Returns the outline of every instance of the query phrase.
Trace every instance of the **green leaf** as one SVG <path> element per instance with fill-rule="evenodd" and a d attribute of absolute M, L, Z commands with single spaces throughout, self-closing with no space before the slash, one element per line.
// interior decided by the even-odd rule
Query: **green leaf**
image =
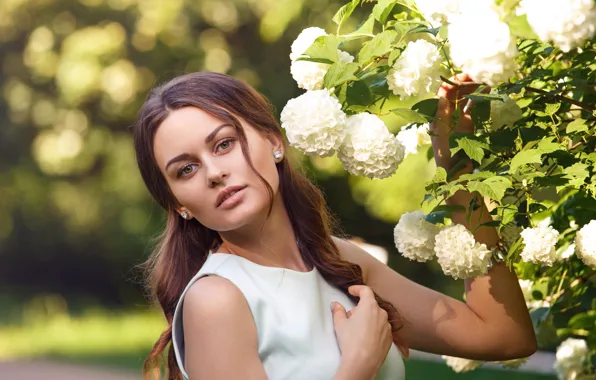
<path fill-rule="evenodd" d="M 545 154 L 551 153 L 555 151 L 563 149 L 561 145 L 555 142 L 551 142 L 552 138 L 545 138 L 540 141 L 537 147 L 538 150 Z"/>
<path fill-rule="evenodd" d="M 438 211 L 434 212 L 431 212 L 423 218 L 428 222 L 434 224 L 439 224 L 444 223 L 444 219 L 450 215 L 448 212 L 444 211 Z"/>
<path fill-rule="evenodd" d="M 391 51 L 388 57 L 388 65 L 392 67 L 395 62 L 401 55 L 402 51 L 399 49 L 395 49 Z"/>
<path fill-rule="evenodd" d="M 369 61 L 374 58 L 381 56 L 385 54 L 391 49 L 391 45 L 398 33 L 394 30 L 387 30 L 383 32 L 378 34 L 371 40 L 366 43 L 363 47 L 358 54 L 358 61 L 361 63 L 365 63 Z"/>
<path fill-rule="evenodd" d="M 328 61 L 324 63 L 333 63 L 338 61 L 338 57 L 337 48 L 341 41 L 339 38 L 333 35 L 319 36 L 308 49 L 303 54 L 313 59 L 318 59 Z"/>
<path fill-rule="evenodd" d="M 525 150 L 520 152 L 515 155 L 511 161 L 510 168 L 509 172 L 512 174 L 516 172 L 518 168 L 524 165 L 531 164 L 538 164 L 542 162 L 541 157 L 543 152 L 537 149 L 531 149 Z"/>
<path fill-rule="evenodd" d="M 582 132 L 587 132 L 589 129 L 586 123 L 586 120 L 580 118 L 573 121 L 567 125 L 566 129 L 566 133 L 571 134 L 571 133 Z"/>
<path fill-rule="evenodd" d="M 589 176 L 588 165 L 581 163 L 576 163 L 564 169 L 563 171 L 570 180 L 569 184 L 575 187 L 579 187 L 584 184 L 585 180 Z"/>
<path fill-rule="evenodd" d="M 457 191 L 461 190 L 465 190 L 465 187 L 459 183 L 455 182 L 450 182 L 448 183 L 443 185 L 438 188 L 437 191 L 444 196 L 449 197 L 453 196 Z"/>
<path fill-rule="evenodd" d="M 538 37 L 533 30 L 528 22 L 527 17 L 524 13 L 523 15 L 511 17 L 508 21 L 509 26 L 511 32 L 514 36 L 526 39 L 538 39 Z"/>
<path fill-rule="evenodd" d="M 365 22 L 360 25 L 354 32 L 344 35 L 343 36 L 343 40 L 347 42 L 353 40 L 360 38 L 367 37 L 374 37 L 373 33 L 375 21 L 374 16 L 370 15 Z"/>
<path fill-rule="evenodd" d="M 444 204 L 442 205 L 438 205 L 431 211 L 443 211 L 451 213 L 456 212 L 465 212 L 466 210 L 464 206 L 458 205 L 448 205 Z"/>
<path fill-rule="evenodd" d="M 416 123 L 422 124 L 427 122 L 427 119 L 421 114 L 413 110 L 405 108 L 396 108 L 391 110 L 395 115 L 402 119 L 403 124 L 407 124 Z"/>
<path fill-rule="evenodd" d="M 456 148 L 451 149 L 451 153 L 454 154 L 460 150 L 463 150 L 469 158 L 478 162 L 480 164 L 484 156 L 484 149 L 489 149 L 489 146 L 484 142 L 470 136 L 468 137 L 455 137 L 456 141 Z"/>
<path fill-rule="evenodd" d="M 334 22 L 340 27 L 350 16 L 359 4 L 361 0 L 352 0 L 352 1 L 345 5 L 341 7 L 333 17 L 332 20 Z"/>
<path fill-rule="evenodd" d="M 518 210 L 516 206 L 512 204 L 508 204 L 501 206 L 497 207 L 497 214 L 500 218 L 503 225 L 509 224 L 515 220 L 515 217 L 518 212 Z"/>
<path fill-rule="evenodd" d="M 491 109 L 489 102 L 480 102 L 471 108 L 470 115 L 474 124 L 474 126 L 478 128 L 482 127 L 486 123 L 487 123 L 490 117 Z"/>
<path fill-rule="evenodd" d="M 430 183 L 445 183 L 447 179 L 447 174 L 446 170 L 442 167 L 437 167 L 436 170 L 436 172 Z"/>
<path fill-rule="evenodd" d="M 465 95 L 463 97 L 468 99 L 473 100 L 479 103 L 481 102 L 494 101 L 499 101 L 504 102 L 504 96 L 502 95 L 483 93 L 476 92 L 471 94 Z"/>
<path fill-rule="evenodd" d="M 396 4 L 396 0 L 378 0 L 377 4 L 373 8 L 372 13 L 376 20 L 380 22 L 381 24 L 385 24 L 386 20 Z"/>
<path fill-rule="evenodd" d="M 566 175 L 560 174 L 554 174 L 556 175 L 551 175 L 543 177 L 538 177 L 534 179 L 534 182 L 539 185 L 544 187 L 557 186 L 564 186 L 568 184 L 569 183 L 569 179 L 564 176 Z"/>
<path fill-rule="evenodd" d="M 407 31 L 407 34 L 414 33 L 427 33 L 431 34 L 435 36 L 439 33 L 440 29 L 440 27 L 434 28 L 429 28 L 425 25 L 419 25 Z"/>
<path fill-rule="evenodd" d="M 561 106 L 561 103 L 548 103 L 547 105 L 546 103 L 545 112 L 546 114 L 551 116 L 557 113 Z"/>
<path fill-rule="evenodd" d="M 415 111 L 416 111 L 420 114 L 424 115 L 428 121 L 434 120 L 438 108 L 438 104 L 439 100 L 437 99 L 425 99 L 415 104 L 410 108 Z"/>
<path fill-rule="evenodd" d="M 467 183 L 467 187 L 470 191 L 474 191 L 478 192 L 481 196 L 487 197 L 498 202 L 500 202 L 504 195 L 506 190 L 511 187 L 511 182 L 507 178 L 499 176 L 495 176 L 487 179 L 481 182 L 477 181 L 471 181 Z"/>
<path fill-rule="evenodd" d="M 358 81 L 358 78 L 353 74 L 359 69 L 359 65 L 356 63 L 339 63 L 339 62 L 331 65 L 325 75 L 323 84 L 324 88 L 330 89 L 342 84 L 348 81 L 353 80 Z"/>
<path fill-rule="evenodd" d="M 486 171 L 479 171 L 481 172 L 465 174 L 461 175 L 458 179 L 459 181 L 480 180 L 490 178 L 495 176 L 496 175 L 494 172 Z"/>
<path fill-rule="evenodd" d="M 372 95 L 370 90 L 368 86 L 362 81 L 354 81 L 349 84 L 347 88 L 346 99 L 348 105 L 358 105 L 369 106 L 372 102 Z"/>

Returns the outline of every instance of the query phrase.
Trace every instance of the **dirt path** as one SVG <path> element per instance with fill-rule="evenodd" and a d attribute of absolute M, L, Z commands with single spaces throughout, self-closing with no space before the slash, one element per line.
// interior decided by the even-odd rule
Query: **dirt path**
<path fill-rule="evenodd" d="M 52 362 L 46 361 L 37 360 L 33 361 L 22 361 L 0 362 L 0 380 L 140 380 L 142 376 L 121 371 L 92 366 Z"/>

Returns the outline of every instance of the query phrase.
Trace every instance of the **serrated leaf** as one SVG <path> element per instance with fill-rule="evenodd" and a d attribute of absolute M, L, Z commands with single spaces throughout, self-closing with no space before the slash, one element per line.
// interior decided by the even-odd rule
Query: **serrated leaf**
<path fill-rule="evenodd" d="M 555 151 L 560 150 L 562 149 L 561 145 L 555 142 L 552 142 L 551 139 L 544 139 L 539 142 L 538 147 L 536 148 L 544 154 L 546 154 L 551 153 Z"/>
<path fill-rule="evenodd" d="M 561 103 L 548 103 L 547 105 L 546 103 L 545 112 L 546 114 L 551 116 L 557 113 L 561 106 Z"/>
<path fill-rule="evenodd" d="M 451 153 L 454 154 L 461 149 L 464 151 L 469 158 L 480 163 L 484 156 L 484 149 L 489 149 L 489 146 L 485 142 L 474 139 L 470 137 L 461 137 L 456 139 L 456 148 L 451 149 Z"/>
<path fill-rule="evenodd" d="M 408 30 L 407 34 L 416 33 L 427 33 L 431 34 L 435 36 L 439 33 L 440 29 L 440 27 L 434 28 L 429 28 L 425 25 L 422 25 L 422 24 Z"/>
<path fill-rule="evenodd" d="M 313 59 L 320 59 L 327 60 L 327 63 L 333 63 L 338 61 L 338 57 L 337 48 L 341 41 L 339 38 L 333 35 L 319 36 L 313 43 L 303 54 Z"/>
<path fill-rule="evenodd" d="M 429 183 L 445 183 L 447 179 L 447 174 L 446 170 L 442 167 L 436 167 L 436 172 L 432 179 Z"/>
<path fill-rule="evenodd" d="M 500 202 L 504 195 L 506 190 L 511 187 L 511 182 L 507 178 L 499 176 L 495 176 L 487 179 L 481 182 L 477 181 L 470 181 L 467 183 L 467 187 L 470 191 L 474 191 L 478 192 L 481 196 L 487 197 L 495 201 Z"/>
<path fill-rule="evenodd" d="M 394 30 L 387 30 L 383 32 L 378 34 L 371 40 L 366 43 L 363 47 L 358 54 L 358 60 L 361 64 L 369 61 L 374 58 L 381 56 L 387 53 L 391 49 L 391 45 L 398 33 Z"/>
<path fill-rule="evenodd" d="M 495 176 L 496 175 L 494 172 L 486 171 L 479 171 L 481 172 L 465 174 L 461 175 L 458 179 L 459 181 L 478 180 L 480 180 L 490 178 Z"/>
<path fill-rule="evenodd" d="M 350 83 L 347 88 L 346 99 L 348 105 L 356 105 L 369 106 L 372 102 L 372 95 L 370 90 L 368 86 L 362 81 L 356 81 Z"/>
<path fill-rule="evenodd" d="M 353 74 L 359 69 L 359 65 L 356 63 L 342 63 L 338 62 L 331 65 L 328 69 L 325 75 L 323 84 L 324 88 L 330 89 L 342 84 L 348 81 L 353 80 L 358 81 L 358 78 Z"/>
<path fill-rule="evenodd" d="M 359 4 L 361 0 L 352 0 L 352 1 L 346 4 L 339 9 L 333 17 L 332 20 L 334 22 L 339 26 L 341 26 L 350 16 Z"/>
<path fill-rule="evenodd" d="M 424 116 L 417 112 L 413 110 L 405 108 L 397 108 L 390 111 L 401 119 L 400 122 L 403 122 L 404 126 L 406 124 L 417 123 L 422 124 L 427 122 L 427 120 Z"/>
<path fill-rule="evenodd" d="M 343 36 L 343 41 L 349 41 L 354 40 L 359 38 L 370 37 L 374 37 L 373 33 L 375 20 L 371 14 L 364 23 L 363 23 L 353 32 Z"/>
<path fill-rule="evenodd" d="M 543 153 L 539 150 L 535 149 L 525 150 L 520 152 L 515 155 L 511 161 L 510 168 L 510 173 L 512 174 L 516 172 L 518 168 L 524 165 L 531 164 L 538 164 L 542 162 L 541 157 Z"/>
<path fill-rule="evenodd" d="M 381 24 L 385 24 L 386 20 L 393 9 L 397 2 L 394 0 L 378 0 L 377 4 L 373 8 L 372 13 L 376 20 L 380 22 Z"/>
<path fill-rule="evenodd" d="M 443 185 L 436 190 L 445 196 L 449 197 L 453 196 L 457 191 L 461 190 L 465 190 L 465 188 L 462 184 L 455 182 L 450 182 L 444 185 Z"/>
<path fill-rule="evenodd" d="M 388 64 L 389 66 L 393 66 L 393 65 L 397 59 L 401 56 L 402 51 L 398 49 L 395 49 L 391 51 L 388 57 Z"/>
<path fill-rule="evenodd" d="M 588 165 L 581 163 L 576 163 L 562 170 L 570 180 L 569 184 L 575 187 L 579 187 L 584 184 L 585 180 L 589 176 Z"/>
<path fill-rule="evenodd" d="M 502 95 L 483 93 L 476 92 L 471 94 L 465 95 L 463 97 L 477 102 L 498 101 L 504 102 L 504 96 Z"/>
<path fill-rule="evenodd" d="M 507 205 L 499 206 L 497 209 L 497 214 L 500 218 L 503 225 L 509 224 L 515 220 L 515 217 L 518 212 L 518 210 L 516 206 L 511 204 L 505 204 Z"/>
<path fill-rule="evenodd" d="M 511 17 L 508 21 L 509 26 L 511 32 L 514 36 L 526 39 L 538 39 L 538 37 L 533 30 L 528 22 L 527 17 L 525 14 L 517 16 Z"/>
<path fill-rule="evenodd" d="M 416 111 L 420 114 L 424 115 L 428 121 L 434 120 L 438 108 L 438 104 L 439 100 L 434 98 L 432 99 L 426 99 L 419 102 L 415 104 L 410 108 L 415 111 Z"/>
<path fill-rule="evenodd" d="M 569 123 L 566 128 L 566 133 L 570 134 L 572 133 L 583 132 L 587 132 L 589 129 L 586 123 L 586 120 L 579 118 Z"/>

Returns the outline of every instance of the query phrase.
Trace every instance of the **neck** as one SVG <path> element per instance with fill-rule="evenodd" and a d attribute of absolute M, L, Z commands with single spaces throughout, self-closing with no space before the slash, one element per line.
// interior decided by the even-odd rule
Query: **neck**
<path fill-rule="evenodd" d="M 286 268 L 298 271 L 308 271 L 296 242 L 296 237 L 289 217 L 280 194 L 275 197 L 271 213 L 268 218 L 264 217 L 260 220 L 233 231 L 219 232 L 224 244 L 220 247 L 220 252 L 235 254 L 261 265 Z"/>

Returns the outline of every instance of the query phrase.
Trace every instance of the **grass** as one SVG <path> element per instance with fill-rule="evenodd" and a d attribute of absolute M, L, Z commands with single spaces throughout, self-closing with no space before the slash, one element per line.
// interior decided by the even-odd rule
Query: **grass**
<path fill-rule="evenodd" d="M 0 360 L 31 358 L 47 358 L 74 363 L 104 366 L 140 373 L 143 361 L 164 327 L 163 317 L 157 313 L 145 310 L 122 312 L 111 312 L 103 310 L 91 310 L 75 317 L 68 314 L 63 307 L 44 307 L 42 312 L 37 308 L 33 310 L 25 310 L 19 323 L 11 322 L 0 327 Z M 499 370 L 484 368 L 465 374 L 457 374 L 443 363 L 411 359 L 406 362 L 407 380 L 418 379 L 465 380 L 495 380 L 499 379 L 516 380 L 550 380 L 556 377 L 511 370 Z"/>

